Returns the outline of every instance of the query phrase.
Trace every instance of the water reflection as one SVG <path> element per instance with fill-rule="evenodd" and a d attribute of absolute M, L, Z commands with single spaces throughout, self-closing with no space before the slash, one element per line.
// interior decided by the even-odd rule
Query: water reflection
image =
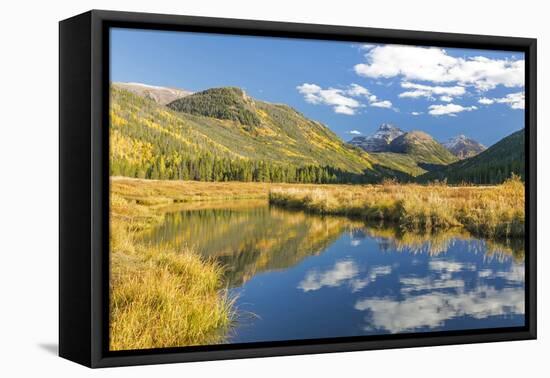
<path fill-rule="evenodd" d="M 524 325 L 524 250 L 522 241 L 492 241 L 474 238 L 463 230 L 456 229 L 436 234 L 404 233 L 395 228 L 366 224 L 341 217 L 323 217 L 271 208 L 263 201 L 238 201 L 234 202 L 194 204 L 167 214 L 164 224 L 143 237 L 145 242 L 179 248 L 191 244 L 204 256 L 215 258 L 226 267 L 226 283 L 238 297 L 237 304 L 240 314 L 254 313 L 255 317 L 243 316 L 229 336 L 227 342 L 247 342 L 461 329 L 519 326 Z"/>

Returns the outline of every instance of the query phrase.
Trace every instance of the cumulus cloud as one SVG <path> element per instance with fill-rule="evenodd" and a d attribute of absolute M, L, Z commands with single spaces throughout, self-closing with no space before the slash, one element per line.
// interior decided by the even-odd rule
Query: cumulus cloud
<path fill-rule="evenodd" d="M 354 65 L 354 71 L 361 76 L 371 78 L 388 78 L 400 76 L 408 81 L 412 80 L 425 81 L 437 83 L 448 83 L 455 82 L 465 86 L 472 86 L 481 91 L 492 89 L 500 85 L 507 87 L 524 87 L 524 72 L 525 64 L 524 60 L 498 59 L 492 59 L 480 56 L 463 58 L 450 56 L 445 49 L 433 47 L 427 47 L 396 45 L 378 45 L 366 50 L 365 57 L 367 62 Z"/>
<path fill-rule="evenodd" d="M 307 102 L 313 104 L 322 104 L 332 106 L 334 111 L 341 114 L 352 115 L 356 113 L 357 108 L 361 107 L 360 102 L 349 96 L 347 96 L 344 90 L 332 88 L 324 89 L 315 84 L 305 83 L 297 87 L 298 91 L 302 94 Z"/>
<path fill-rule="evenodd" d="M 370 269 L 365 273 L 360 275 L 359 269 L 354 261 L 350 260 L 337 261 L 332 268 L 322 272 L 315 270 L 309 271 L 303 280 L 298 284 L 298 288 L 306 292 L 319 290 L 324 287 L 339 287 L 343 285 L 348 285 L 353 293 L 366 287 L 369 283 L 373 282 L 379 277 L 391 273 L 391 266 L 376 266 Z"/>
<path fill-rule="evenodd" d="M 376 266 L 369 270 L 367 274 L 364 277 L 351 280 L 350 285 L 352 289 L 352 292 L 356 292 L 361 290 L 369 284 L 375 281 L 379 277 L 391 274 L 392 269 L 391 266 Z"/>
<path fill-rule="evenodd" d="M 466 111 L 473 111 L 479 109 L 475 106 L 466 107 L 456 104 L 451 103 L 444 105 L 433 105 L 429 106 L 429 111 L 427 112 L 431 115 L 438 116 L 445 115 L 454 116 L 458 113 Z"/>
<path fill-rule="evenodd" d="M 494 100 L 490 98 L 483 97 L 478 100 L 478 103 L 485 105 L 490 105 L 494 103 L 495 102 Z"/>
<path fill-rule="evenodd" d="M 478 103 L 485 105 L 490 105 L 495 103 L 499 103 L 508 105 L 512 109 L 516 109 L 520 110 L 525 108 L 525 96 L 524 92 L 519 92 L 513 93 L 508 94 L 504 97 L 500 98 L 491 98 L 483 97 L 478 100 Z"/>
<path fill-rule="evenodd" d="M 392 106 L 392 102 L 388 100 L 386 100 L 382 101 L 372 102 L 370 105 L 374 107 L 385 108 L 391 108 Z"/>
<path fill-rule="evenodd" d="M 421 112 L 414 111 L 410 113 L 414 116 L 418 116 L 424 114 Z"/>
<path fill-rule="evenodd" d="M 451 99 L 456 96 L 462 96 L 466 91 L 463 86 L 433 86 L 409 82 L 406 81 L 401 83 L 401 87 L 408 90 L 399 94 L 399 98 L 414 98 L 425 97 L 429 99 L 435 99 L 434 95 L 441 96 L 440 100 L 449 102 L 453 100 Z"/>
<path fill-rule="evenodd" d="M 340 286 L 358 274 L 358 269 L 354 261 L 340 261 L 335 264 L 333 268 L 324 272 L 312 271 L 308 272 L 304 280 L 299 283 L 298 288 L 303 290 L 305 292 L 318 290 L 326 286 L 329 287 L 336 287 Z"/>
<path fill-rule="evenodd" d="M 302 94 L 307 102 L 313 104 L 321 104 L 331 106 L 336 113 L 350 115 L 355 115 L 359 108 L 367 106 L 358 100 L 363 99 L 371 106 L 385 108 L 391 108 L 392 103 L 386 100 L 381 101 L 365 87 L 354 83 L 343 89 L 335 88 L 324 89 L 316 84 L 305 83 L 296 87 L 298 91 Z"/>
<path fill-rule="evenodd" d="M 438 272 L 446 272 L 455 273 L 463 271 L 472 271 L 476 268 L 475 264 L 467 263 L 463 263 L 455 261 L 450 260 L 434 259 L 429 262 L 429 269 Z"/>
<path fill-rule="evenodd" d="M 521 315 L 525 312 L 525 299 L 523 283 L 525 278 L 523 265 L 516 264 L 505 271 L 494 271 L 490 269 L 480 270 L 478 274 L 479 282 L 475 288 L 469 289 L 460 272 L 469 271 L 475 271 L 477 265 L 470 263 L 440 259 L 429 260 L 428 266 L 430 273 L 423 277 L 417 276 L 407 276 L 399 278 L 400 288 L 400 296 L 392 297 L 370 297 L 356 301 L 354 308 L 360 311 L 368 311 L 369 315 L 365 319 L 367 323 L 366 329 L 383 329 L 392 333 L 404 332 L 426 327 L 433 328 L 444 326 L 448 320 L 461 317 L 470 317 L 476 319 L 482 319 L 492 316 Z M 504 278 L 512 286 L 496 287 L 489 285 L 484 282 L 496 278 Z"/>
<path fill-rule="evenodd" d="M 356 135 L 361 135 L 362 133 L 360 131 L 356 130 L 352 130 L 348 131 L 349 134 Z"/>
<path fill-rule="evenodd" d="M 407 297 L 401 301 L 388 298 L 371 298 L 357 301 L 354 308 L 360 311 L 370 311 L 372 319 L 368 323 L 378 329 L 384 329 L 392 333 L 396 333 L 413 330 L 422 327 L 434 328 L 442 326 L 449 319 L 466 316 L 472 317 L 476 319 L 482 319 L 492 316 L 511 314 L 525 314 L 525 303 L 524 290 L 520 288 L 506 288 L 499 290 L 490 286 L 481 286 L 470 292 L 463 292 L 459 290 L 455 293 L 443 292 L 438 291 L 421 295 Z"/>

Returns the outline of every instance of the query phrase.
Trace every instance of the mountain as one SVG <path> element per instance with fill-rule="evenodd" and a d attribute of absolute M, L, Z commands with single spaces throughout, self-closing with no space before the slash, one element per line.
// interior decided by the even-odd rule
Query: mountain
<path fill-rule="evenodd" d="M 114 82 L 111 86 L 121 89 L 129 91 L 139 96 L 148 98 L 162 105 L 165 105 L 175 100 L 192 94 L 192 92 L 180 89 L 156 86 L 139 83 L 130 83 Z"/>
<path fill-rule="evenodd" d="M 416 157 L 419 162 L 434 164 L 440 164 L 444 165 L 456 161 L 456 157 L 454 156 L 439 143 L 432 138 L 429 134 L 421 131 L 410 131 L 394 139 L 389 146 L 389 151 L 396 153 L 407 154 Z"/>
<path fill-rule="evenodd" d="M 430 172 L 418 177 L 418 180 L 422 182 L 447 179 L 448 183 L 460 183 L 462 182 L 484 184 L 494 184 L 501 183 L 513 173 L 524 179 L 525 175 L 524 171 L 525 167 L 525 133 L 523 129 L 504 138 L 484 151 L 473 157 L 464 159 L 437 170 Z"/>
<path fill-rule="evenodd" d="M 387 147 L 387 152 L 371 153 L 371 155 L 378 163 L 381 166 L 389 168 L 395 171 L 400 171 L 412 176 L 418 176 L 437 168 L 457 161 L 457 158 L 429 135 L 420 131 L 412 131 L 403 134 L 393 139 Z"/>
<path fill-rule="evenodd" d="M 472 157 L 478 154 L 486 149 L 486 147 L 478 142 L 474 140 L 463 135 L 458 135 L 441 144 L 446 148 L 454 155 L 461 159 Z"/>
<path fill-rule="evenodd" d="M 396 138 L 404 134 L 402 130 L 390 124 L 383 123 L 385 124 L 380 125 L 376 133 L 369 136 L 359 136 L 355 137 L 347 143 L 359 147 L 364 150 L 368 152 L 387 152 L 390 142 Z"/>
<path fill-rule="evenodd" d="M 381 180 L 382 173 L 374 168 L 375 160 L 367 153 L 345 143 L 325 125 L 309 119 L 289 106 L 269 103 L 251 98 L 240 88 L 213 88 L 178 99 L 165 106 L 114 85 L 111 88 L 111 174 L 134 177 L 175 179 L 265 181 L 312 182 L 367 182 Z"/>

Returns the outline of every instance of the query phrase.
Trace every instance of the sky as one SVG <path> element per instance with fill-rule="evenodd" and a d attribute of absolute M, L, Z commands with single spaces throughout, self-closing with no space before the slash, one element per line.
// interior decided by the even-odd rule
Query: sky
<path fill-rule="evenodd" d="M 370 135 L 383 123 L 390 123 L 406 131 L 421 129 L 441 141 L 463 134 L 489 146 L 524 126 L 524 53 L 516 52 L 328 41 L 143 30 L 111 28 L 110 65 L 110 79 L 114 82 L 133 82 L 179 88 L 195 92 L 214 87 L 235 86 L 242 88 L 253 98 L 270 102 L 288 104 L 310 118 L 324 123 L 345 141 L 359 135 Z"/>

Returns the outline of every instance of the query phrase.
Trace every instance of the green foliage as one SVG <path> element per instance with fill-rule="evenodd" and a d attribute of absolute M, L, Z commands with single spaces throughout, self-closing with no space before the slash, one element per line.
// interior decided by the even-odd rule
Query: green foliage
<path fill-rule="evenodd" d="M 519 176 L 523 181 L 525 178 L 525 133 L 523 129 L 514 133 L 503 139 L 483 152 L 471 158 L 465 159 L 433 171 L 423 175 L 417 179 L 421 182 L 425 182 L 437 180 L 445 180 L 449 183 L 499 184 L 505 181 L 513 175 Z"/>
<path fill-rule="evenodd" d="M 176 111 L 220 119 L 231 120 L 239 122 L 244 125 L 257 126 L 260 124 L 260 118 L 255 114 L 252 103 L 241 89 L 232 87 L 226 88 L 212 88 L 174 101 L 167 106 Z"/>

